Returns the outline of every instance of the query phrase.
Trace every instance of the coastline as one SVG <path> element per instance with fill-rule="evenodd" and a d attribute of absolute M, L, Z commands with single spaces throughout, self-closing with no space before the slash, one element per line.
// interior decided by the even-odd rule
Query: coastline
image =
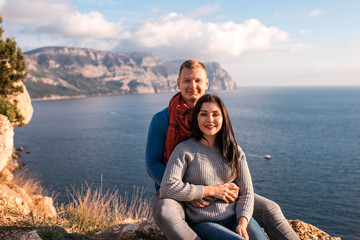
<path fill-rule="evenodd" d="M 31 101 L 38 101 L 55 100 L 72 99 L 84 98 L 89 97 L 85 95 L 71 96 L 65 96 L 51 95 L 50 97 L 38 98 L 31 98 Z"/>

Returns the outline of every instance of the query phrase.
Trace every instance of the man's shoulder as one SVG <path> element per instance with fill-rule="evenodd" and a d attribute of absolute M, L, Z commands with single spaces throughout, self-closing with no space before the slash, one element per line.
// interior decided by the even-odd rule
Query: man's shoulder
<path fill-rule="evenodd" d="M 160 128 L 165 130 L 163 131 L 167 131 L 167 129 L 169 121 L 169 115 L 168 108 L 166 108 L 161 111 L 157 113 L 154 115 L 153 116 L 151 121 L 150 128 Z"/>
<path fill-rule="evenodd" d="M 155 118 L 155 116 L 158 117 L 165 117 L 169 118 L 169 111 L 167 106 L 166 108 L 165 108 L 159 112 L 154 115 Z"/>
<path fill-rule="evenodd" d="M 153 116 L 153 120 L 156 120 L 169 121 L 169 111 L 167 106 L 166 108 L 165 108 L 161 111 L 157 113 Z"/>

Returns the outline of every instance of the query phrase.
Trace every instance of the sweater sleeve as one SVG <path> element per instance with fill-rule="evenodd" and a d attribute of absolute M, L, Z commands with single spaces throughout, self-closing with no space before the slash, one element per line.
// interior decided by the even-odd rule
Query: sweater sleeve
<path fill-rule="evenodd" d="M 160 191 L 160 198 L 170 198 L 179 201 L 189 201 L 201 199 L 204 191 L 202 185 L 195 185 L 188 182 L 183 182 L 183 178 L 187 170 L 188 163 L 189 159 L 193 157 L 190 153 L 187 152 L 182 148 L 183 144 L 178 144 L 175 148 L 169 159 L 161 184 Z"/>
<path fill-rule="evenodd" d="M 151 121 L 148 132 L 146 147 L 145 158 L 145 162 L 148 174 L 155 182 L 156 187 L 156 191 L 158 191 L 166 166 L 164 162 L 164 150 L 169 119 L 168 120 L 169 116 L 167 108 L 162 111 L 154 115 Z"/>
<path fill-rule="evenodd" d="M 252 181 L 249 169 L 247 164 L 246 157 L 244 153 L 240 147 L 238 147 L 240 158 L 239 162 L 240 164 L 240 177 L 237 181 L 240 189 L 239 191 L 239 195 L 236 206 L 236 215 L 238 220 L 241 217 L 246 217 L 249 222 L 251 218 L 253 213 L 254 203 L 254 193 L 253 188 Z"/>

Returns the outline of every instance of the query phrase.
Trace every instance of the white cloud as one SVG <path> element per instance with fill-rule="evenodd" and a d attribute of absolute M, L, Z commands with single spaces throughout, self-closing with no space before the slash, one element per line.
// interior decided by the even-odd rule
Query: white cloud
<path fill-rule="evenodd" d="M 35 0 L 31 1 L 23 0 L 12 0 L 7 3 L 4 7 L 4 16 L 8 23 L 21 24 L 25 24 L 30 26 L 35 24 L 35 27 L 41 25 L 46 24 L 47 20 L 70 14 L 70 13 L 76 11 L 66 1 L 56 0 L 52 1 L 44 0 Z"/>
<path fill-rule="evenodd" d="M 66 1 L 56 0 L 51 1 L 47 0 L 34 0 L 30 1 L 26 0 L 13 0 L 4 6 L 4 17 L 7 23 L 16 26 L 21 26 L 21 30 L 20 33 L 24 34 L 45 35 L 51 38 L 61 38 L 66 39 L 71 42 L 76 42 L 76 46 L 80 45 L 81 46 L 89 42 L 94 42 L 87 39 L 97 40 L 101 42 L 105 40 L 114 40 L 118 41 L 127 35 L 127 31 L 122 26 L 122 22 L 109 22 L 104 19 L 103 15 L 98 12 L 92 12 L 84 14 L 77 11 Z"/>
<path fill-rule="evenodd" d="M 6 1 L 6 0 L 0 0 L 0 11 L 2 12 L 4 5 L 5 7 Z"/>
<path fill-rule="evenodd" d="M 49 45 L 51 41 L 56 45 L 64 45 L 76 47 L 85 47 L 106 50 L 127 51 L 149 51 L 164 59 L 183 58 L 194 58 L 218 61 L 235 57 L 248 52 L 269 51 L 295 51 L 294 46 L 283 45 L 288 41 L 288 34 L 278 28 L 265 26 L 259 20 L 249 19 L 242 23 L 226 22 L 219 23 L 205 22 L 176 13 L 172 13 L 145 21 L 128 30 L 123 27 L 122 20 L 115 22 L 110 22 L 104 19 L 103 15 L 98 12 L 81 13 L 72 7 L 69 2 L 60 0 L 13 0 L 4 5 L 6 22 L 18 31 L 16 38 L 19 44 L 23 44 L 27 50 L 32 47 Z M 216 10 L 216 5 L 192 13 L 200 14 Z M 296 45 L 295 49 L 300 49 Z"/>
<path fill-rule="evenodd" d="M 318 17 L 324 14 L 324 11 L 316 9 L 317 10 L 313 10 L 306 14 L 306 17 L 315 18 L 313 17 Z"/>
<path fill-rule="evenodd" d="M 274 27 L 267 27 L 263 25 L 256 19 L 250 19 L 241 24 L 237 24 L 233 22 L 216 23 L 204 22 L 197 20 L 175 13 L 170 13 L 155 19 L 151 19 L 136 27 L 131 32 L 131 37 L 125 40 L 120 42 L 116 50 L 137 49 L 154 52 L 161 57 L 166 58 L 188 58 L 194 55 L 198 58 L 225 59 L 231 57 L 235 57 L 250 51 L 266 51 L 270 50 L 278 43 L 282 43 L 288 41 L 288 34 Z"/>

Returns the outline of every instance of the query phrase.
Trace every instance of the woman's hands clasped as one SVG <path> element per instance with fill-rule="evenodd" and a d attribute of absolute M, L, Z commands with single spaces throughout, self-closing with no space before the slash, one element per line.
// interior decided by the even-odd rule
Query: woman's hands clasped
<path fill-rule="evenodd" d="M 204 186 L 204 192 L 202 198 L 210 197 L 214 197 L 222 200 L 227 203 L 231 203 L 235 201 L 236 200 L 238 196 L 238 192 L 239 188 L 236 184 L 232 183 L 224 183 L 226 184 L 222 184 L 210 186 Z"/>

